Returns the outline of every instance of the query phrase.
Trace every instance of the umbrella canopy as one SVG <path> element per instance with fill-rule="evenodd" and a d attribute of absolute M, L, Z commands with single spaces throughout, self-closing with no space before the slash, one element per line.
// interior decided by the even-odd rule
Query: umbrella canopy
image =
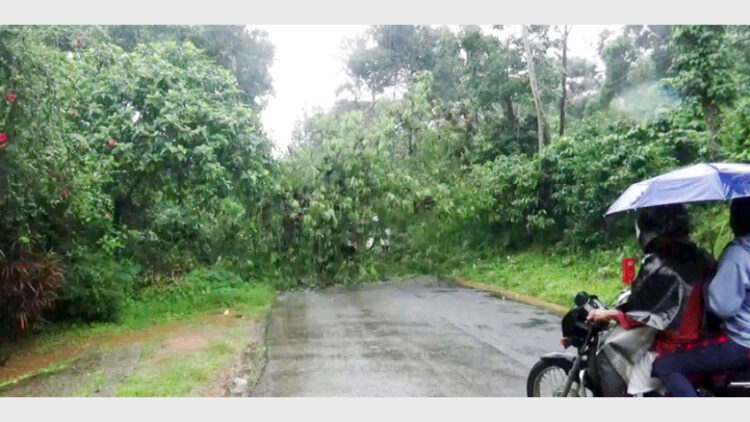
<path fill-rule="evenodd" d="M 714 201 L 725 201 L 735 198 L 750 196 L 750 164 L 728 163 L 702 163 L 679 169 L 650 179 L 633 184 L 610 206 L 605 215 L 654 206 L 682 203 Z"/>

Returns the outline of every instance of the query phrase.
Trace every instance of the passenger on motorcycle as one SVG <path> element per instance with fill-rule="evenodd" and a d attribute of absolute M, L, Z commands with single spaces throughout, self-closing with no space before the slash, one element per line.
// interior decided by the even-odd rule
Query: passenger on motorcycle
<path fill-rule="evenodd" d="M 697 247 L 689 238 L 690 227 L 687 213 L 683 205 L 669 205 L 642 209 L 636 223 L 636 233 L 639 244 L 645 253 L 638 276 L 632 285 L 632 292 L 626 302 L 615 309 L 596 309 L 589 313 L 588 320 L 598 322 L 615 320 L 620 323 L 605 338 L 595 366 L 602 383 L 602 389 L 605 396 L 643 393 L 656 387 L 658 380 L 651 379 L 651 365 L 657 356 L 681 350 L 685 345 L 699 341 L 704 333 L 703 285 L 710 280 L 715 269 L 715 263 L 709 254 Z"/>
<path fill-rule="evenodd" d="M 745 366 L 750 359 L 750 198 L 733 199 L 730 210 L 730 224 L 736 237 L 723 251 L 718 271 L 708 287 L 708 308 L 724 320 L 723 331 L 726 336 L 717 342 L 672 354 L 659 357 L 653 364 L 653 374 L 662 379 L 673 396 L 692 397 L 698 395 L 686 375 L 736 369 Z"/>

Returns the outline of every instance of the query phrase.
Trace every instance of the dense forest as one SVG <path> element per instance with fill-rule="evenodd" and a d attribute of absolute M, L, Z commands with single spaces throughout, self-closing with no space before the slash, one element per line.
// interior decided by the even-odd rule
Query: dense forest
<path fill-rule="evenodd" d="M 345 65 L 350 79 L 341 86 L 339 103 L 298 123 L 290 150 L 276 158 L 258 117 L 272 89 L 273 47 L 263 32 L 239 26 L 0 26 L 0 332 L 18 334 L 52 320 L 115 320 L 123 304 L 144 294 L 179 288 L 186 275 L 209 268 L 250 280 L 271 280 L 278 288 L 367 280 L 404 271 L 440 272 L 453 263 L 530 248 L 584 255 L 594 249 L 621 248 L 631 234 L 632 219 L 603 219 L 604 210 L 629 184 L 677 167 L 701 161 L 750 161 L 750 28 L 723 26 L 628 26 L 602 37 L 598 49 L 603 71 L 592 60 L 567 55 L 570 26 L 486 27 L 375 26 L 349 43 Z M 696 208 L 709 242 L 715 242 L 724 213 L 721 208 Z"/>

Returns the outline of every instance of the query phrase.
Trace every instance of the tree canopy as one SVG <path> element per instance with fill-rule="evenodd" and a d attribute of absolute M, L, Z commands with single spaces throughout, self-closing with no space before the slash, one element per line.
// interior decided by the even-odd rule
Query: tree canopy
<path fill-rule="evenodd" d="M 441 272 L 454 263 L 527 247 L 569 251 L 621 245 L 631 226 L 626 220 L 607 221 L 601 217 L 607 206 L 631 183 L 679 166 L 706 160 L 750 161 L 750 64 L 747 27 L 687 26 L 629 26 L 602 39 L 599 52 L 603 70 L 592 59 L 568 55 L 565 35 L 577 27 L 489 27 L 374 26 L 363 36 L 350 42 L 345 61 L 349 79 L 341 84 L 341 101 L 329 111 L 315 113 L 300 123 L 290 153 L 275 159 L 258 116 L 271 89 L 272 46 L 264 33 L 238 26 L 50 26 L 46 27 L 2 26 L 0 30 L 0 312 L 4 332 L 17 332 L 48 319 L 113 320 L 123 302 L 146 288 L 158 290 L 196 267 L 222 266 L 250 277 L 272 277 L 281 289 L 311 278 L 318 284 L 367 280 L 403 270 Z"/>

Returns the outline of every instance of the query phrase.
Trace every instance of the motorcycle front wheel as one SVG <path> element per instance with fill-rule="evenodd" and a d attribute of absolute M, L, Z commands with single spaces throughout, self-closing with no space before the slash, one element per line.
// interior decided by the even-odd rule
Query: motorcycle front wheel
<path fill-rule="evenodd" d="M 527 397 L 562 397 L 562 393 L 570 371 L 572 368 L 572 363 L 566 360 L 560 359 L 552 360 L 541 360 L 534 365 L 529 374 L 527 382 Z M 576 395 L 577 388 L 577 384 L 575 381 L 568 396 Z"/>

